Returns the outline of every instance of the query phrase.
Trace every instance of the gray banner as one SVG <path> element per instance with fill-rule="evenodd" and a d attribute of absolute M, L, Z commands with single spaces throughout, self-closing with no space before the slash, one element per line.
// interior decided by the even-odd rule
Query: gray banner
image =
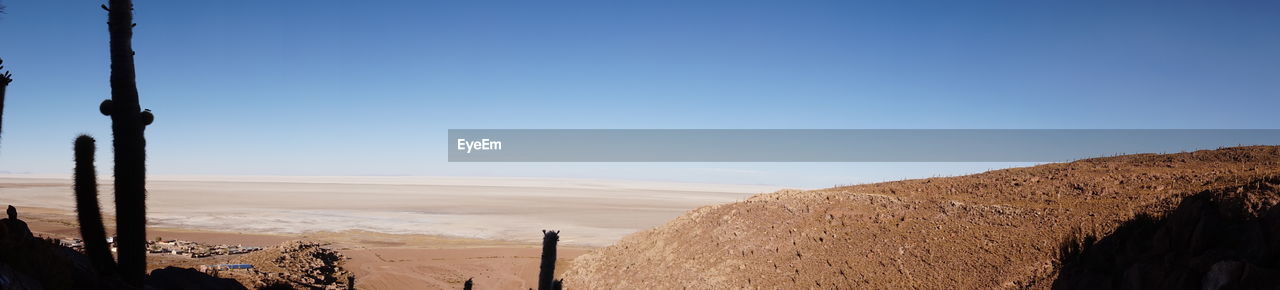
<path fill-rule="evenodd" d="M 448 134 L 448 162 L 1054 162 L 1131 153 L 1170 153 L 1245 145 L 1280 145 L 1280 129 L 946 129 L 615 129 L 449 129 Z"/>

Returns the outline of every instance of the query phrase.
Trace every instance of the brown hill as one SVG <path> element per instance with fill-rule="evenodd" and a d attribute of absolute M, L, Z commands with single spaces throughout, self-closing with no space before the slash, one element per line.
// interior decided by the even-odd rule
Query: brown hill
<path fill-rule="evenodd" d="M 1158 285 L 1142 278 L 1182 279 L 1163 286 L 1197 286 L 1212 269 L 1214 279 L 1250 279 L 1277 267 L 1280 246 L 1280 207 L 1275 206 L 1280 173 L 1280 146 L 1255 146 L 1172 154 L 1140 154 L 994 171 L 966 176 L 899 181 L 807 191 L 785 191 L 754 196 L 746 201 L 700 208 L 657 228 L 630 235 L 614 245 L 578 257 L 564 277 L 573 288 L 908 288 L 968 288 L 1078 286 Z M 1248 224 L 1252 232 L 1232 241 L 1220 241 L 1206 229 L 1238 227 L 1233 223 Z M 1212 208 L 1225 214 L 1202 214 L 1208 210 L 1169 214 L 1180 208 Z M 1138 224 L 1138 234 L 1116 228 Z M 1235 252 L 1216 249 L 1238 247 Z"/>

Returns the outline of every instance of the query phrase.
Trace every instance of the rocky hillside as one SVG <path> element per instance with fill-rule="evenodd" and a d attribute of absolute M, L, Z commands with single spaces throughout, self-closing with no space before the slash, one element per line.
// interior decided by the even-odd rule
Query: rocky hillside
<path fill-rule="evenodd" d="M 255 265 L 255 269 L 245 270 L 229 270 L 219 274 L 239 280 L 241 284 L 256 288 L 267 288 L 272 287 L 298 289 L 348 289 L 349 278 L 351 274 L 341 267 L 346 258 L 338 252 L 325 248 L 325 244 L 311 241 L 297 240 L 284 242 L 279 245 L 245 255 L 233 262 Z"/>
<path fill-rule="evenodd" d="M 628 236 L 616 244 L 579 257 L 565 276 L 571 288 L 850 288 L 970 288 L 1078 286 L 1083 285 L 1158 285 L 1150 280 L 1178 274 L 1181 286 L 1199 285 L 1212 269 L 1223 268 L 1211 279 L 1241 279 L 1248 268 L 1254 273 L 1278 267 L 1277 254 L 1261 248 L 1280 248 L 1280 207 L 1276 207 L 1276 176 L 1280 176 L 1280 146 L 1255 146 L 1162 155 L 1146 154 L 1081 160 L 1074 162 L 994 171 L 966 176 L 899 181 L 807 191 L 787 191 L 758 195 L 745 201 L 696 209 L 662 226 Z M 1239 239 L 1240 246 L 1260 249 L 1229 254 L 1205 254 L 1218 240 L 1201 229 L 1222 228 L 1227 221 L 1253 225 L 1258 232 Z M 1160 250 L 1133 249 L 1115 244 L 1131 244 L 1132 238 L 1116 237 L 1118 227 L 1135 224 L 1149 224 L 1140 232 L 1163 236 Z M 1165 220 L 1179 206 L 1220 208 L 1227 215 L 1197 215 Z M 1097 255 L 1130 254 L 1132 259 L 1115 263 Z M 1221 197 L 1247 191 L 1250 202 Z M 1143 261 L 1157 261 L 1169 270 L 1136 265 Z M 1199 196 L 1197 205 L 1182 205 L 1190 196 Z M 1196 249 L 1178 249 L 1196 238 Z M 1247 210 L 1271 215 L 1236 214 Z"/>

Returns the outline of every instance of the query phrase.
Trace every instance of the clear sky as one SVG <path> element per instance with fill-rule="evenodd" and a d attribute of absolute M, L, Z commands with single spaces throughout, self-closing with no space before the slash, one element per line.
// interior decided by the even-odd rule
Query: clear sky
<path fill-rule="evenodd" d="M 141 102 L 158 116 L 147 130 L 150 172 L 157 174 L 432 175 L 539 176 L 646 179 L 820 186 L 885 179 L 956 174 L 1009 165 L 1003 164 L 449 164 L 441 144 L 449 128 L 1278 128 L 1280 99 L 1280 1 L 350 1 L 136 1 L 135 46 Z M 97 1 L 0 0 L 8 11 L 0 16 L 0 56 L 16 78 L 9 88 L 0 153 L 0 171 L 69 174 L 72 139 L 80 132 L 99 137 L 99 170 L 110 170 L 110 120 L 96 112 L 98 103 L 109 96 L 106 15 Z"/>

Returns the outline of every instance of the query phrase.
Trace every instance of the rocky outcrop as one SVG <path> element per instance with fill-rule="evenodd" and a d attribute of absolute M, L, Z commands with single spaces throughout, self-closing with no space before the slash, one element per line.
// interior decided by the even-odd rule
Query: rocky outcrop
<path fill-rule="evenodd" d="M 346 289 L 352 274 L 342 268 L 342 264 L 347 258 L 335 251 L 327 248 L 321 243 L 310 241 L 297 240 L 285 242 L 276 246 L 248 254 L 236 260 L 237 263 L 243 263 L 253 265 L 253 269 L 241 271 L 236 270 L 228 271 L 227 275 L 235 277 L 247 286 L 262 287 L 278 285 L 288 285 L 295 288 L 306 289 Z"/>
<path fill-rule="evenodd" d="M 0 238 L 13 239 L 28 239 L 32 237 L 32 233 L 28 225 L 23 221 L 18 218 L 17 210 L 14 206 L 10 205 L 6 211 L 8 217 L 4 219 L 0 219 L 0 234 Z"/>
<path fill-rule="evenodd" d="M 121 280 L 112 276 L 103 276 L 94 269 L 86 256 L 69 248 L 62 246 L 55 240 L 33 236 L 26 223 L 20 219 L 15 207 L 8 206 L 8 218 L 0 219 L 0 274 L 0 289 L 122 289 L 127 288 Z"/>

